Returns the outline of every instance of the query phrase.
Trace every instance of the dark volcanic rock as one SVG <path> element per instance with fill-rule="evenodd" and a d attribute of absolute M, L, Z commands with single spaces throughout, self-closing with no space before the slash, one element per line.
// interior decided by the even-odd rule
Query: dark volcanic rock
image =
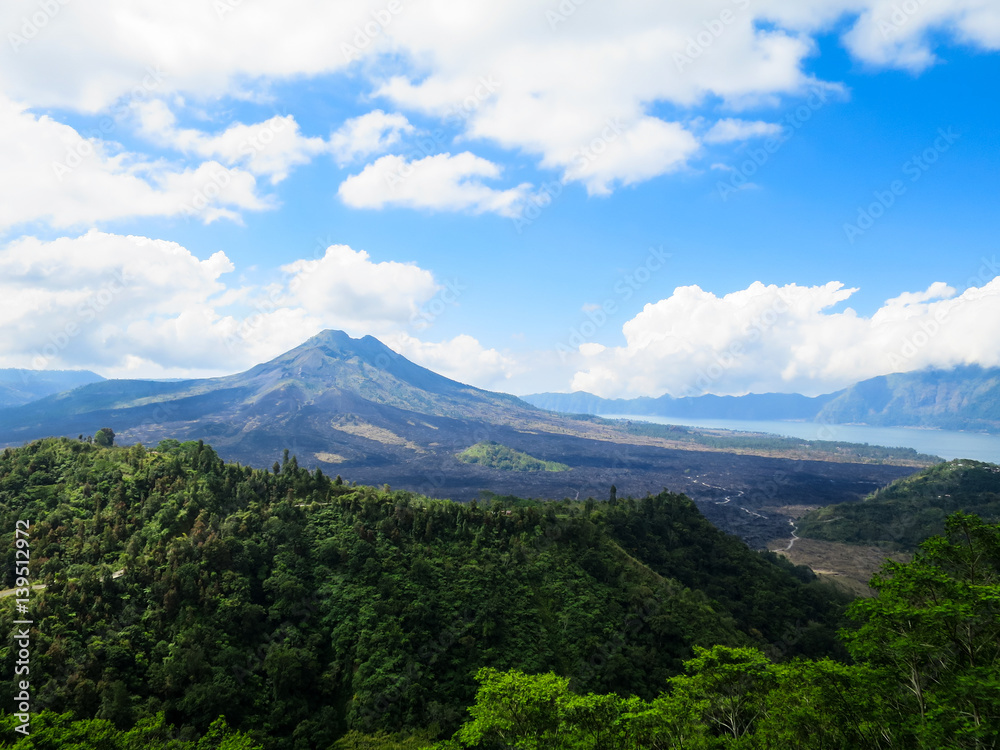
<path fill-rule="evenodd" d="M 820 505 L 855 499 L 915 469 L 892 466 L 791 460 L 669 447 L 667 441 L 632 436 L 617 427 L 570 419 L 535 407 L 512 396 L 471 387 L 419 367 L 372 338 L 353 339 L 341 332 L 326 331 L 287 353 L 240 374 L 220 378 L 174 382 L 116 380 L 96 383 L 0 413 L 0 442 L 15 444 L 50 435 L 92 435 L 102 427 L 112 427 L 119 443 L 157 444 L 161 439 L 204 439 L 226 459 L 267 468 L 288 449 L 301 464 L 360 483 L 392 486 L 436 496 L 468 501 L 487 492 L 542 498 L 605 497 L 614 483 L 620 496 L 653 494 L 664 488 L 689 494 L 717 525 L 758 545 L 788 532 L 788 517 L 769 509 L 789 505 Z M 569 464 L 570 472 L 506 472 L 457 461 L 455 454 L 482 440 L 492 440 L 541 459 Z"/>

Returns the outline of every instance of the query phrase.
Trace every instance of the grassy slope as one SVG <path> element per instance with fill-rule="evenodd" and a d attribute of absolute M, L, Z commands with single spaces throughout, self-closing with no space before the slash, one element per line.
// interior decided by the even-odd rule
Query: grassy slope
<path fill-rule="evenodd" d="M 485 441 L 474 445 L 455 455 L 459 460 L 465 463 L 482 465 L 491 468 L 510 471 L 531 472 L 540 471 L 557 472 L 570 470 L 569 466 L 558 462 L 542 460 L 493 441 Z"/>

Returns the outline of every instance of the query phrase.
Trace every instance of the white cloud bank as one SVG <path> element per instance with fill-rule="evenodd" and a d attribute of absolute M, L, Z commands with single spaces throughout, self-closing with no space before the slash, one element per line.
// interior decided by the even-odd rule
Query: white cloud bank
<path fill-rule="evenodd" d="M 250 125 L 235 123 L 222 132 L 212 135 L 195 129 L 178 127 L 175 115 L 162 100 L 153 100 L 135 105 L 139 117 L 140 131 L 153 142 L 205 158 L 218 159 L 229 165 L 240 164 L 255 176 L 267 176 L 273 185 L 285 179 L 293 167 L 309 163 L 315 155 L 329 151 L 329 145 L 321 138 L 303 136 L 293 115 L 275 116 L 265 121 Z"/>
<path fill-rule="evenodd" d="M 60 228 L 131 217 L 191 215 L 207 223 L 219 218 L 238 218 L 239 210 L 265 210 L 271 203 L 257 194 L 255 176 L 241 169 L 231 169 L 216 161 L 206 161 L 191 167 L 179 167 L 124 151 L 104 140 L 84 138 L 75 130 L 44 115 L 38 116 L 0 94 L 0 165 L 0 231 L 22 224 L 41 220 Z"/>
<path fill-rule="evenodd" d="M 422 307 L 442 289 L 431 272 L 409 263 L 374 261 L 366 252 L 334 244 L 316 256 L 282 266 L 283 279 L 267 287 L 236 286 L 226 280 L 236 269 L 232 261 L 221 251 L 202 261 L 177 243 L 92 230 L 83 236 L 46 241 L 26 236 L 0 249 L 0 366 L 38 369 L 87 368 L 109 377 L 193 377 L 235 372 L 271 358 L 294 347 L 325 328 L 343 329 L 353 336 L 376 334 L 416 361 L 464 382 L 486 386 L 502 381 L 511 361 L 467 335 L 438 343 L 424 342 L 408 334 Z"/>
<path fill-rule="evenodd" d="M 279 4 L 217 0 L 53 2 L 44 7 L 35 0 L 7 0 L 0 28 L 0 91 L 31 108 L 61 108 L 92 113 L 106 112 L 124 98 L 145 99 L 146 70 L 158 70 L 155 97 L 209 101 L 228 97 L 268 102 L 273 83 L 340 73 L 358 76 L 369 90 L 399 107 L 457 123 L 466 142 L 485 141 L 532 158 L 596 195 L 682 169 L 705 147 L 761 134 L 761 124 L 720 124 L 703 136 L 661 112 L 689 111 L 710 102 L 730 111 L 802 96 L 810 87 L 837 87 L 805 73 L 806 60 L 817 52 L 816 37 L 843 29 L 842 42 L 855 59 L 873 66 L 919 71 L 935 63 L 941 42 L 964 44 L 979 50 L 1000 50 L 1000 4 L 983 0 L 707 0 L 665 3 L 660 0 L 623 0 L 613 3 L 518 0 L 492 4 L 414 0 L 369 0 L 350 3 L 292 0 Z M 249 174 L 280 182 L 292 167 L 328 147 L 342 163 L 392 147 L 408 128 L 401 116 L 372 116 L 343 126 L 330 142 L 302 135 L 288 116 L 274 148 L 245 156 L 238 149 L 261 128 L 279 126 L 282 116 L 256 125 L 237 125 L 214 135 L 178 130 L 171 135 L 201 158 L 240 164 Z M 121 205 L 135 215 L 171 215 L 174 191 L 187 191 L 191 178 L 184 171 L 171 181 L 158 173 L 136 183 L 136 197 Z M 65 198 L 68 206 L 45 211 L 30 191 L 17 215 L 67 222 L 74 208 L 96 222 L 114 214 L 115 200 L 91 207 L 94 197 Z M 468 196 L 434 207 L 454 210 L 499 211 L 507 191 L 468 178 L 447 185 Z M 123 195 L 127 181 L 141 178 L 105 154 L 101 175 Z M 364 193 L 367 204 L 421 206 L 417 197 L 377 200 L 356 181 L 345 190 Z M 219 217 L 261 200 L 245 190 Z"/>
<path fill-rule="evenodd" d="M 560 372 L 566 387 L 609 397 L 775 392 L 824 393 L 879 374 L 964 364 L 1000 366 L 1000 263 L 991 258 L 962 293 L 940 282 L 888 300 L 868 318 L 843 305 L 856 292 L 836 281 L 819 286 L 755 284 L 720 297 L 694 286 L 678 287 L 670 297 L 648 305 L 622 327 L 626 345 L 612 348 L 588 342 L 567 358 L 555 350 L 520 354 L 498 351 L 465 334 L 435 342 L 416 337 L 423 312 L 444 288 L 429 271 L 411 263 L 374 260 L 365 252 L 334 244 L 315 256 L 283 265 L 281 279 L 266 287 L 239 286 L 230 279 L 236 265 L 220 250 L 202 261 L 177 243 L 94 231 L 46 242 L 29 236 L 0 247 L 0 367 L 89 368 L 107 376 L 136 377 L 200 376 L 238 371 L 287 351 L 324 328 L 343 329 L 355 337 L 371 333 L 411 360 L 454 379 L 482 387 L 530 392 L 534 381 L 553 389 L 553 373 Z"/>
<path fill-rule="evenodd" d="M 938 281 L 922 292 L 904 293 L 885 302 L 871 317 L 861 316 L 849 307 L 834 311 L 856 291 L 836 282 L 811 287 L 753 284 L 748 288 L 719 297 L 696 286 L 678 287 L 670 297 L 649 305 L 623 326 L 626 344 L 620 347 L 580 347 L 579 359 L 584 363 L 572 378 L 571 390 L 583 390 L 607 397 L 716 394 L 739 395 L 749 392 L 799 392 L 813 395 L 832 391 L 871 377 L 932 367 L 947 368 L 962 364 L 1000 365 L 1000 277 L 994 277 L 1000 269 L 994 261 L 983 265 L 991 270 L 978 285 L 961 292 Z"/>

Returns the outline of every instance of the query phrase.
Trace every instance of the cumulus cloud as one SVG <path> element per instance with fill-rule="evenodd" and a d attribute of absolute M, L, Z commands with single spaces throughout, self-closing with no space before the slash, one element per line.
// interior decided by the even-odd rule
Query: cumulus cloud
<path fill-rule="evenodd" d="M 393 261 L 373 262 L 367 252 L 354 250 L 346 245 L 329 246 L 321 258 L 310 260 L 299 260 L 282 267 L 282 271 L 291 276 L 287 286 L 288 294 L 282 298 L 286 305 L 300 307 L 317 318 L 337 321 L 337 327 L 357 334 L 377 333 L 408 323 L 416 317 L 421 306 L 440 289 L 432 273 L 413 264 Z"/>
<path fill-rule="evenodd" d="M 868 318 L 849 307 L 836 309 L 857 291 L 837 282 L 808 287 L 791 284 L 779 287 L 755 282 L 750 287 L 719 297 L 696 286 L 678 287 L 670 297 L 649 305 L 623 326 L 626 345 L 612 348 L 580 347 L 579 355 L 586 363 L 575 373 L 570 387 L 608 397 L 669 394 L 677 396 L 706 393 L 737 395 L 749 392 L 800 392 L 814 394 L 833 391 L 860 380 L 889 373 L 963 364 L 1000 365 L 1000 353 L 994 343 L 1000 339 L 1000 276 L 960 293 L 940 281 L 920 292 L 907 292 L 887 301 Z"/>
<path fill-rule="evenodd" d="M 515 360 L 492 348 L 484 348 L 480 342 L 472 336 L 463 334 L 442 342 L 426 342 L 404 333 L 397 333 L 386 338 L 385 343 L 398 353 L 414 362 L 455 380 L 485 388 L 505 389 L 505 383 L 515 367 Z"/>
<path fill-rule="evenodd" d="M 589 194 L 609 195 L 616 185 L 629 185 L 647 180 L 679 168 L 700 148 L 696 138 L 677 123 L 671 123 L 652 117 L 644 117 L 633 126 L 616 130 L 610 124 L 594 139 L 576 152 L 572 163 L 565 165 L 564 179 L 583 182 Z"/>
<path fill-rule="evenodd" d="M 938 61 L 934 49 L 935 35 L 945 34 L 955 41 L 988 50 L 1000 50 L 1000 8 L 996 4 L 977 0 L 952 0 L 945 2 L 870 0 L 864 7 L 853 26 L 844 36 L 845 44 L 854 55 L 870 64 L 906 69 L 917 73 Z"/>
<path fill-rule="evenodd" d="M 618 3 L 552 3 L 547 9 L 530 0 L 470 6 L 421 0 L 387 6 L 384 0 L 332 4 L 318 0 L 290 0 L 284 4 L 210 3 L 201 0 L 61 3 L 40 27 L 31 24 L 40 7 L 35 0 L 8 0 L 3 31 L 9 43 L 0 49 L 0 88 L 33 107 L 58 107 L 93 113 L 105 111 L 137 88 L 150 65 L 164 72 L 157 96 L 180 95 L 202 101 L 220 97 L 268 99 L 272 82 L 350 71 L 370 79 L 371 92 L 403 108 L 457 121 L 465 139 L 481 139 L 536 158 L 538 163 L 598 194 L 680 169 L 697 153 L 698 136 L 655 114 L 665 105 L 672 111 L 717 101 L 730 109 L 777 102 L 822 84 L 804 71 L 806 60 L 817 51 L 816 37 L 845 29 L 843 43 L 855 58 L 873 65 L 919 71 L 936 61 L 935 47 L 944 39 L 987 51 L 1000 48 L 1000 5 L 979 0 L 898 1 L 894 0 L 711 0 L 695 3 L 624 0 Z M 289 129 L 275 149 L 246 161 L 251 173 L 277 180 L 313 151 L 314 142 Z M 405 126 L 382 128 L 372 119 L 371 141 L 350 130 L 337 137 L 338 159 L 350 153 L 352 142 L 373 154 L 391 145 Z M 199 140 L 208 158 L 226 160 L 257 124 Z M 615 119 L 625 125 L 623 132 L 603 149 L 597 140 Z M 395 75 L 386 78 L 382 61 L 392 61 Z M 712 138 L 736 137 L 722 125 Z"/>
<path fill-rule="evenodd" d="M 0 94 L 0 128 L 5 136 L 0 142 L 0 162 L 5 166 L 0 181 L 0 231 L 29 221 L 44 220 L 58 228 L 131 217 L 193 215 L 207 222 L 220 218 L 238 219 L 241 210 L 264 210 L 272 204 L 258 194 L 254 175 L 239 169 L 230 169 L 214 160 L 182 168 L 124 151 L 102 140 L 85 138 L 73 128 L 44 115 L 36 115 Z"/>
<path fill-rule="evenodd" d="M 402 134 L 412 133 L 414 129 L 405 116 L 398 113 L 388 114 L 381 110 L 377 109 L 364 115 L 347 120 L 330 138 L 330 147 L 335 157 L 341 165 L 378 153 L 383 153 L 400 141 Z"/>
<path fill-rule="evenodd" d="M 352 41 L 385 3 L 379 0 L 332 4 L 321 0 L 288 0 L 279 7 L 271 4 L 182 0 L 166 4 L 152 0 L 138 0 L 124 4 L 111 0 L 96 0 L 85 4 L 61 3 L 42 25 L 29 23 L 40 8 L 36 0 L 9 0 L 0 30 L 6 42 L 0 50 L 0 70 L 4 70 L 4 87 L 15 95 L 42 107 L 66 107 L 93 113 L 107 109 L 139 83 L 147 66 L 158 66 L 166 73 L 160 92 L 188 94 L 202 100 L 228 95 L 267 98 L 260 81 L 326 74 L 344 69 L 353 62 L 341 46 Z M 377 27 L 364 49 L 367 55 L 387 51 L 389 40 Z"/>
<path fill-rule="evenodd" d="M 411 263 L 376 261 L 367 252 L 333 244 L 317 256 L 284 265 L 281 277 L 266 287 L 241 285 L 233 280 L 235 265 L 222 250 L 200 259 L 177 243 L 91 231 L 81 236 L 47 241 L 28 236 L 0 247 L 0 366 L 44 368 L 86 367 L 108 376 L 143 377 L 196 376 L 237 371 L 278 355 L 324 328 L 340 328 L 355 336 L 373 333 L 406 357 L 452 378 L 483 387 L 527 391 L 560 378 L 572 388 L 609 397 L 670 394 L 773 392 L 825 393 L 874 375 L 964 364 L 1000 366 L 1000 278 L 994 258 L 963 292 L 941 282 L 888 299 L 869 317 L 845 306 L 857 290 L 836 282 L 815 286 L 754 284 L 721 297 L 695 286 L 678 287 L 669 297 L 647 305 L 623 326 L 624 346 L 585 343 L 568 356 L 554 350 L 517 356 L 486 347 L 468 334 L 433 343 L 411 335 L 420 312 L 442 288 L 431 272 Z"/>
<path fill-rule="evenodd" d="M 155 358 L 163 367 L 174 367 L 183 361 L 192 366 L 211 351 L 205 344 L 205 331 L 214 301 L 227 290 L 220 278 L 234 269 L 230 259 L 221 251 L 202 261 L 176 243 L 92 231 L 80 237 L 45 242 L 32 237 L 21 238 L 0 250 L 0 347 L 5 365 L 49 369 L 82 366 L 102 368 L 120 366 L 125 355 Z M 162 335 L 149 336 L 167 328 L 177 333 L 171 347 Z"/>
<path fill-rule="evenodd" d="M 321 138 L 303 136 L 293 115 L 275 116 L 265 121 L 250 125 L 236 123 L 219 133 L 212 135 L 196 129 L 178 128 L 176 118 L 165 103 L 158 99 L 135 105 L 138 112 L 141 132 L 154 142 L 205 158 L 219 159 L 229 165 L 241 164 L 254 175 L 268 177 L 273 185 L 285 179 L 293 167 L 309 163 L 315 155 L 328 151 L 330 146 Z"/>
<path fill-rule="evenodd" d="M 202 260 L 177 243 L 91 231 L 82 236 L 45 241 L 27 236 L 0 249 L 0 367 L 27 367 L 36 369 L 89 368 L 108 376 L 141 377 L 193 376 L 233 372 L 272 358 L 325 328 L 343 329 L 353 336 L 406 332 L 421 308 L 441 288 L 431 272 L 409 263 L 374 261 L 367 252 L 333 244 L 316 257 L 283 265 L 280 278 L 267 287 L 239 286 L 230 276 L 237 268 L 221 250 Z M 462 338 L 427 350 L 429 356 L 444 357 L 444 351 L 471 353 L 470 342 Z M 490 352 L 478 352 L 478 373 L 490 373 Z M 420 346 L 418 339 L 407 338 L 410 347 Z"/>
<path fill-rule="evenodd" d="M 468 151 L 455 155 L 444 153 L 413 160 L 397 155 L 383 156 L 357 174 L 349 177 L 341 184 L 338 193 L 345 204 L 357 208 L 381 208 L 389 204 L 421 209 L 440 210 L 465 210 L 474 213 L 490 212 L 509 217 L 518 216 L 529 193 L 530 185 L 526 184 L 504 190 L 493 188 L 483 183 L 483 179 L 497 179 L 501 173 L 501 167 Z"/>

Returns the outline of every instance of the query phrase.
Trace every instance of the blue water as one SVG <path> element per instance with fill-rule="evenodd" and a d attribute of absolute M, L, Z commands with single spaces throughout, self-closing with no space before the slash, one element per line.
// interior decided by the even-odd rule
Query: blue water
<path fill-rule="evenodd" d="M 600 415 L 609 419 L 625 419 L 665 424 L 767 433 L 810 440 L 828 440 L 894 447 L 908 447 L 923 453 L 939 456 L 946 459 L 961 458 L 1000 463 L 1000 436 L 983 433 L 894 427 L 879 427 L 859 425 L 830 425 L 808 422 L 746 420 L 703 419 L 626 415 Z"/>

